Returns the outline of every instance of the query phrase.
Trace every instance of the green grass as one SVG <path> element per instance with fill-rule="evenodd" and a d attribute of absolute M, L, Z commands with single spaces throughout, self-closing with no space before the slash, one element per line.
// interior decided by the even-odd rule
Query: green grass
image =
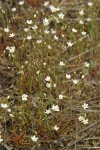
<path fill-rule="evenodd" d="M 94 1 L 92 6 L 90 6 L 86 3 L 80 6 L 72 0 L 72 3 L 67 3 L 68 7 L 61 6 L 57 0 L 45 7 L 42 3 L 40 7 L 31 7 L 26 3 L 23 5 L 19 5 L 16 1 L 16 11 L 12 12 L 13 4 L 5 5 L 0 9 L 0 16 L 1 22 L 0 35 L 1 39 L 0 48 L 0 78 L 1 83 L 0 94 L 0 137 L 1 145 L 6 145 L 10 148 L 11 147 L 15 150 L 60 150 L 77 150 L 88 149 L 88 147 L 99 149 L 99 129 L 100 103 L 99 88 L 100 84 L 99 49 L 100 48 L 99 25 L 100 24 L 97 20 L 99 10 L 100 2 L 97 0 L 97 2 Z M 76 18 L 70 18 L 68 14 L 78 5 L 79 9 L 73 13 L 76 13 Z M 61 9 L 53 12 L 49 9 L 51 5 Z M 83 10 L 84 14 L 80 16 L 79 12 Z M 79 24 L 80 20 L 82 20 L 84 24 Z M 8 37 L 15 33 L 14 37 Z M 4 31 L 7 27 L 9 31 Z M 74 28 L 76 32 L 71 31 Z M 60 15 L 63 18 L 59 18 Z M 72 44 L 72 47 L 68 44 Z"/>

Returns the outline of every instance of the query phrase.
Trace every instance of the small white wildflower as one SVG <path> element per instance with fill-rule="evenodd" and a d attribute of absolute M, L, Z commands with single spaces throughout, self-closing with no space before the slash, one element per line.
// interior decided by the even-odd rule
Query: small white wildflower
<path fill-rule="evenodd" d="M 52 49 L 51 45 L 48 45 L 48 49 Z"/>
<path fill-rule="evenodd" d="M 70 74 L 66 74 L 66 78 L 69 79 L 71 78 L 71 75 Z"/>
<path fill-rule="evenodd" d="M 47 30 L 44 31 L 45 34 L 49 34 L 49 31 Z"/>
<path fill-rule="evenodd" d="M 55 88 L 57 86 L 54 82 L 53 87 Z"/>
<path fill-rule="evenodd" d="M 36 43 L 40 44 L 42 41 L 43 40 L 37 40 Z"/>
<path fill-rule="evenodd" d="M 40 72 L 40 70 L 35 73 L 37 74 L 41 73 Z"/>
<path fill-rule="evenodd" d="M 49 1 L 45 1 L 47 2 L 43 2 L 45 3 L 42 5 L 47 6 L 49 5 Z"/>
<path fill-rule="evenodd" d="M 45 79 L 45 81 L 50 82 L 51 79 L 50 76 L 47 76 Z"/>
<path fill-rule="evenodd" d="M 22 96 L 22 100 L 24 101 L 28 101 L 27 100 L 28 95 L 24 94 Z"/>
<path fill-rule="evenodd" d="M 84 119 L 81 121 L 85 124 L 88 124 L 88 119 Z"/>
<path fill-rule="evenodd" d="M 36 16 L 38 15 L 34 14 L 34 18 L 38 17 Z"/>
<path fill-rule="evenodd" d="M 49 83 L 47 83 L 46 86 L 47 88 L 51 88 L 51 84 Z"/>
<path fill-rule="evenodd" d="M 13 118 L 15 116 L 13 114 L 9 114 L 9 116 Z"/>
<path fill-rule="evenodd" d="M 45 18 L 44 20 L 43 18 L 43 22 L 44 26 L 48 26 L 49 24 L 49 19 Z"/>
<path fill-rule="evenodd" d="M 25 28 L 24 31 L 27 32 L 29 31 L 29 28 Z"/>
<path fill-rule="evenodd" d="M 7 108 L 9 107 L 7 104 L 1 103 L 1 107 L 6 109 Z"/>
<path fill-rule="evenodd" d="M 52 29 L 51 28 L 51 33 L 54 34 L 56 34 L 56 30 Z"/>
<path fill-rule="evenodd" d="M 45 113 L 48 114 L 52 113 L 51 112 L 51 110 L 50 109 L 46 109 Z"/>
<path fill-rule="evenodd" d="M 76 79 L 74 80 L 72 80 L 74 84 L 76 84 L 80 81 Z"/>
<path fill-rule="evenodd" d="M 5 33 L 9 32 L 9 28 L 4 28 L 4 32 L 7 32 Z"/>
<path fill-rule="evenodd" d="M 90 8 L 93 4 L 93 2 L 88 2 L 89 3 L 87 3 L 89 7 L 90 5 Z"/>
<path fill-rule="evenodd" d="M 10 53 L 14 53 L 15 51 L 15 46 L 11 46 L 9 51 Z"/>
<path fill-rule="evenodd" d="M 84 31 L 82 31 L 82 35 L 86 35 L 86 32 Z"/>
<path fill-rule="evenodd" d="M 59 106 L 57 105 L 52 105 L 52 108 L 50 108 L 54 111 L 58 111 L 56 112 L 60 111 Z"/>
<path fill-rule="evenodd" d="M 79 24 L 83 25 L 81 24 L 84 24 L 83 20 L 81 20 L 80 19 Z"/>
<path fill-rule="evenodd" d="M 85 103 L 81 106 L 85 109 L 88 109 L 88 107 L 89 109 L 88 104 Z"/>
<path fill-rule="evenodd" d="M 79 121 L 83 121 L 84 117 L 83 116 L 79 116 L 78 119 Z"/>
<path fill-rule="evenodd" d="M 59 129 L 59 128 L 56 124 L 54 127 L 54 130 L 58 131 Z"/>
<path fill-rule="evenodd" d="M 27 24 L 29 24 L 29 25 L 33 23 L 33 21 L 31 20 L 27 20 Z"/>
<path fill-rule="evenodd" d="M 83 8 L 79 13 L 81 16 L 85 14 L 84 13 Z"/>
<path fill-rule="evenodd" d="M 31 140 L 34 142 L 37 142 L 38 138 L 38 136 L 37 138 L 35 134 L 34 136 L 31 136 Z"/>
<path fill-rule="evenodd" d="M 27 36 L 27 40 L 31 40 L 32 38 L 32 36 Z"/>
<path fill-rule="evenodd" d="M 21 1 L 17 4 L 22 5 L 24 4 L 24 1 Z"/>
<path fill-rule="evenodd" d="M 63 13 L 59 13 L 61 14 L 58 14 L 59 19 L 63 19 L 65 15 Z"/>
<path fill-rule="evenodd" d="M 3 138 L 2 140 L 1 135 L 0 136 L 0 143 L 3 142 Z"/>
<path fill-rule="evenodd" d="M 81 78 L 84 79 L 85 77 L 85 75 L 82 75 Z"/>
<path fill-rule="evenodd" d="M 84 65 L 85 67 L 89 68 L 90 64 L 87 62 L 85 62 Z"/>
<path fill-rule="evenodd" d="M 57 8 L 52 5 L 49 6 L 49 7 L 51 11 L 51 12 L 55 12 L 60 11 L 60 8 L 59 7 Z"/>
<path fill-rule="evenodd" d="M 9 108 L 6 110 L 9 112 L 11 112 L 11 109 Z"/>
<path fill-rule="evenodd" d="M 16 10 L 15 6 L 13 9 L 12 7 L 12 11 L 15 12 Z"/>
<path fill-rule="evenodd" d="M 46 63 L 44 61 L 43 65 L 46 66 Z"/>
<path fill-rule="evenodd" d="M 86 21 L 89 22 L 91 21 L 91 18 L 86 18 Z"/>
<path fill-rule="evenodd" d="M 60 61 L 59 65 L 62 66 L 64 66 L 66 64 L 62 61 Z"/>
<path fill-rule="evenodd" d="M 63 94 L 60 94 L 59 97 L 60 101 L 61 100 L 64 98 Z"/>
<path fill-rule="evenodd" d="M 74 46 L 73 45 L 73 43 L 71 42 L 67 42 L 67 45 L 70 47 Z"/>
<path fill-rule="evenodd" d="M 8 95 L 7 98 L 8 99 L 11 97 Z"/>
<path fill-rule="evenodd" d="M 54 39 L 57 40 L 58 40 L 58 38 L 55 34 Z"/>
<path fill-rule="evenodd" d="M 39 26 L 35 25 L 31 28 L 34 30 L 38 29 L 38 27 Z"/>
<path fill-rule="evenodd" d="M 10 37 L 14 37 L 15 35 L 16 34 L 12 33 L 8 36 Z"/>
<path fill-rule="evenodd" d="M 78 31 L 74 28 L 73 27 L 72 32 L 76 33 Z"/>

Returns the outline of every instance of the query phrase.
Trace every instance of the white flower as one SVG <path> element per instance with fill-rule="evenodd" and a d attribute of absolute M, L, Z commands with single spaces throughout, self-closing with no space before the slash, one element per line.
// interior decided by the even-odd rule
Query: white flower
<path fill-rule="evenodd" d="M 59 65 L 62 66 L 64 66 L 66 64 L 62 61 L 60 61 Z"/>
<path fill-rule="evenodd" d="M 90 108 L 87 106 L 89 105 L 85 103 L 81 106 L 85 109 Z"/>
<path fill-rule="evenodd" d="M 37 138 L 34 134 L 34 136 L 31 136 L 31 139 L 33 142 L 37 142 L 38 138 L 38 136 Z"/>
<path fill-rule="evenodd" d="M 90 65 L 87 61 L 86 63 L 85 61 L 84 66 L 88 68 Z"/>
<path fill-rule="evenodd" d="M 8 52 L 13 53 L 15 52 L 15 46 L 11 46 L 10 49 L 11 50 Z"/>
<path fill-rule="evenodd" d="M 49 19 L 45 18 L 44 20 L 43 18 L 43 22 L 44 26 L 48 26 L 49 24 Z"/>
<path fill-rule="evenodd" d="M 15 51 L 15 46 L 10 46 L 12 47 L 8 46 L 6 48 L 7 51 L 8 49 L 9 53 L 13 54 Z"/>
<path fill-rule="evenodd" d="M 63 19 L 65 15 L 63 13 L 59 13 L 61 14 L 58 14 L 58 17 L 61 19 Z"/>
<path fill-rule="evenodd" d="M 40 44 L 42 41 L 43 40 L 37 40 L 36 43 Z"/>
<path fill-rule="evenodd" d="M 16 34 L 12 33 L 8 36 L 10 37 L 14 37 L 15 35 Z"/>
<path fill-rule="evenodd" d="M 81 16 L 84 15 L 84 11 L 82 9 L 79 13 Z"/>
<path fill-rule="evenodd" d="M 11 112 L 11 109 L 9 108 L 6 110 L 9 112 Z"/>
<path fill-rule="evenodd" d="M 78 117 L 79 121 L 83 121 L 84 119 L 84 117 L 82 116 L 80 116 Z"/>
<path fill-rule="evenodd" d="M 57 8 L 52 5 L 49 6 L 49 7 L 51 11 L 52 12 L 56 12 L 60 10 L 60 8 Z"/>
<path fill-rule="evenodd" d="M 71 75 L 70 74 L 66 74 L 66 78 L 69 79 L 71 78 Z"/>
<path fill-rule="evenodd" d="M 75 80 L 77 79 L 73 80 L 72 80 L 74 84 L 76 84 L 80 81 L 79 80 Z"/>
<path fill-rule="evenodd" d="M 50 76 L 47 76 L 45 79 L 45 81 L 49 82 L 51 80 Z"/>
<path fill-rule="evenodd" d="M 55 88 L 57 86 L 54 82 L 53 87 Z"/>
<path fill-rule="evenodd" d="M 86 18 L 86 21 L 89 21 L 87 22 L 91 21 L 91 18 Z"/>
<path fill-rule="evenodd" d="M 1 134 L 0 136 L 0 143 L 4 140 L 1 138 Z"/>
<path fill-rule="evenodd" d="M 81 78 L 84 79 L 85 77 L 85 75 L 82 75 Z"/>
<path fill-rule="evenodd" d="M 58 111 L 56 112 L 60 111 L 59 108 L 59 106 L 57 105 L 52 105 L 52 108 L 50 108 L 54 111 Z"/>
<path fill-rule="evenodd" d="M 94 4 L 91 2 L 86 3 L 89 5 L 87 6 L 91 6 L 90 7 Z"/>
<path fill-rule="evenodd" d="M 40 73 L 40 70 L 39 70 L 35 73 L 38 74 Z"/>
<path fill-rule="evenodd" d="M 27 40 L 31 40 L 32 38 L 32 36 L 27 36 Z"/>
<path fill-rule="evenodd" d="M 84 119 L 81 121 L 85 124 L 88 124 L 88 119 Z"/>
<path fill-rule="evenodd" d="M 45 1 L 47 2 L 43 2 L 45 3 L 42 5 L 47 6 L 49 5 L 49 1 Z"/>
<path fill-rule="evenodd" d="M 4 32 L 7 32 L 5 33 L 9 32 L 9 29 L 8 28 L 4 28 Z"/>
<path fill-rule="evenodd" d="M 86 32 L 84 31 L 83 30 L 82 35 L 86 35 Z"/>
<path fill-rule="evenodd" d="M 52 49 L 51 45 L 48 45 L 48 49 Z"/>
<path fill-rule="evenodd" d="M 54 34 L 56 34 L 56 30 L 52 29 L 51 28 L 51 33 Z"/>
<path fill-rule="evenodd" d="M 50 109 L 46 109 L 45 113 L 48 114 L 52 113 L 51 112 L 51 110 Z"/>
<path fill-rule="evenodd" d="M 34 30 L 38 29 L 38 27 L 39 26 L 35 25 L 31 28 Z"/>
<path fill-rule="evenodd" d="M 14 115 L 13 114 L 9 114 L 10 117 L 14 117 Z"/>
<path fill-rule="evenodd" d="M 80 24 L 84 24 L 84 23 L 81 19 L 79 22 Z"/>
<path fill-rule="evenodd" d="M 74 28 L 73 27 L 72 32 L 76 33 L 78 31 Z"/>
<path fill-rule="evenodd" d="M 24 1 L 21 1 L 17 4 L 22 5 L 24 4 Z"/>
<path fill-rule="evenodd" d="M 22 100 L 24 101 L 28 101 L 27 100 L 28 95 L 24 94 L 22 96 Z"/>
<path fill-rule="evenodd" d="M 25 28 L 24 31 L 27 32 L 29 31 L 29 28 Z"/>
<path fill-rule="evenodd" d="M 58 38 L 55 34 L 54 39 L 57 40 L 58 40 Z"/>
<path fill-rule="evenodd" d="M 15 12 L 16 10 L 15 6 L 13 9 L 12 7 L 12 11 Z"/>
<path fill-rule="evenodd" d="M 33 21 L 31 20 L 27 20 L 27 24 L 29 24 L 29 25 L 33 23 Z"/>
<path fill-rule="evenodd" d="M 10 107 L 6 104 L 1 103 L 1 107 L 3 108 L 7 108 Z"/>
<path fill-rule="evenodd" d="M 54 130 L 58 131 L 59 129 L 59 128 L 56 124 L 54 127 Z"/>
<path fill-rule="evenodd" d="M 43 31 L 46 33 L 44 34 L 49 34 L 49 31 L 47 30 Z"/>
<path fill-rule="evenodd" d="M 46 86 L 47 88 L 51 88 L 51 84 L 49 83 L 47 83 Z"/>
<path fill-rule="evenodd" d="M 59 97 L 60 100 L 64 98 L 63 94 L 60 94 Z"/>
<path fill-rule="evenodd" d="M 70 47 L 74 46 L 73 45 L 73 43 L 71 42 L 67 42 L 67 45 Z"/>

